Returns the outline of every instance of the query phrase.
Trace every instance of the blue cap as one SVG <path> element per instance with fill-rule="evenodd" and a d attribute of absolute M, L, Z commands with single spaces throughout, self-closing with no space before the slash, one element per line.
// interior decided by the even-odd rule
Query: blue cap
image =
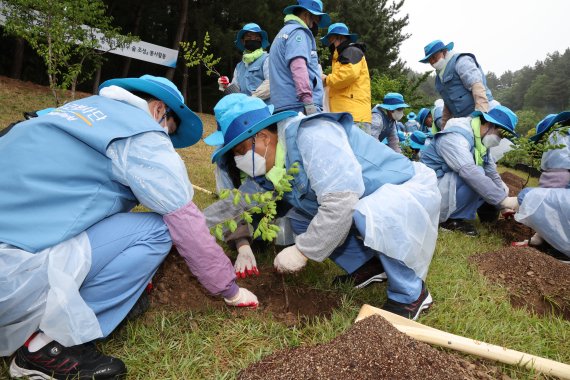
<path fill-rule="evenodd" d="M 328 45 L 328 38 L 332 35 L 342 35 L 348 37 L 351 42 L 355 42 L 358 38 L 358 34 L 351 34 L 346 24 L 342 23 L 334 23 L 329 26 L 327 34 L 323 37 L 320 40 L 323 45 Z"/>
<path fill-rule="evenodd" d="M 410 136 L 410 147 L 413 149 L 423 150 L 425 147 L 426 134 L 424 132 L 418 131 L 414 131 Z"/>
<path fill-rule="evenodd" d="M 298 5 L 293 5 L 286 7 L 283 11 L 284 14 L 292 14 L 295 9 L 300 8 L 304 9 L 308 11 L 314 15 L 320 16 L 320 21 L 318 25 L 321 28 L 326 28 L 331 24 L 331 20 L 328 14 L 323 12 L 323 4 L 321 0 L 297 0 Z"/>
<path fill-rule="evenodd" d="M 298 112 L 290 111 L 284 111 L 273 115 L 273 105 L 266 105 L 265 102 L 258 98 L 239 93 L 234 93 L 223 97 L 214 108 L 215 117 L 218 125 L 218 130 L 204 139 L 205 144 L 219 147 L 212 156 L 212 162 L 216 162 L 228 151 L 240 143 L 254 136 L 258 132 L 277 122 L 289 117 L 296 116 Z"/>
<path fill-rule="evenodd" d="M 445 49 L 449 51 L 453 49 L 454 45 L 453 41 L 446 45 L 440 40 L 434 40 L 424 47 L 424 49 L 425 57 L 420 60 L 419 62 L 425 63 L 429 63 L 429 58 L 434 54 L 440 51 Z"/>
<path fill-rule="evenodd" d="M 518 136 L 515 131 L 515 128 L 518 121 L 518 116 L 508 108 L 502 105 L 498 105 L 486 113 L 479 111 L 474 111 L 471 116 L 474 117 L 483 116 L 485 120 L 494 124 L 500 128 L 506 131 L 515 136 Z"/>
<path fill-rule="evenodd" d="M 416 114 L 414 112 L 410 112 L 407 116 L 407 119 L 410 120 L 415 120 L 416 118 Z"/>
<path fill-rule="evenodd" d="M 203 130 L 202 120 L 184 104 L 184 98 L 176 86 L 169 80 L 163 77 L 157 77 L 150 75 L 144 75 L 139 78 L 121 78 L 108 80 L 100 85 L 99 90 L 109 86 L 115 85 L 129 91 L 140 91 L 150 95 L 164 102 L 180 119 L 180 124 L 175 133 L 169 135 L 174 148 L 182 148 L 190 146 L 199 141 L 202 136 Z"/>
<path fill-rule="evenodd" d="M 420 125 L 420 127 L 421 129 L 424 125 L 425 120 L 429 114 L 430 112 L 430 110 L 426 108 L 423 108 L 418 112 L 417 119 Z M 429 125 L 428 127 L 430 127 Z"/>
<path fill-rule="evenodd" d="M 384 96 L 383 103 L 378 106 L 384 109 L 392 111 L 401 108 L 405 108 L 410 107 L 404 101 L 404 99 L 402 95 L 398 93 L 388 93 Z"/>
<path fill-rule="evenodd" d="M 258 33 L 262 36 L 261 47 L 265 49 L 269 46 L 268 36 L 266 31 L 262 30 L 258 24 L 253 23 L 249 23 L 244 25 L 241 30 L 237 33 L 235 42 L 235 46 L 241 51 L 245 51 L 245 47 L 243 44 L 242 39 L 244 34 L 248 32 Z"/>
<path fill-rule="evenodd" d="M 558 123 L 562 124 L 567 125 L 570 120 L 570 111 L 564 111 L 558 114 L 550 114 L 544 118 L 537 124 L 536 129 L 536 134 L 529 139 L 535 142 L 538 141 L 551 127 Z"/>

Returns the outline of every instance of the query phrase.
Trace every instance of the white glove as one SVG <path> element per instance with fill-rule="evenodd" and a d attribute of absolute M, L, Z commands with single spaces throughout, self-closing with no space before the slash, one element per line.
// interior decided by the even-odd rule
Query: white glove
<path fill-rule="evenodd" d="M 319 112 L 318 109 L 315 104 L 311 103 L 312 104 L 305 104 L 304 107 L 305 115 L 307 115 L 308 116 Z"/>
<path fill-rule="evenodd" d="M 282 273 L 291 272 L 296 272 L 302 269 L 306 264 L 308 259 L 297 249 L 296 245 L 293 245 L 282 250 L 275 258 L 274 262 L 274 266 L 278 272 Z"/>
<path fill-rule="evenodd" d="M 250 244 L 244 244 L 238 248 L 238 255 L 234 264 L 235 271 L 238 278 L 245 278 L 249 275 L 259 275 L 258 269 L 256 265 L 256 260 L 251 248 Z"/>
<path fill-rule="evenodd" d="M 501 210 L 503 213 L 508 210 L 513 210 L 511 211 L 517 212 L 519 208 L 517 197 L 506 197 L 502 202 L 501 200 L 500 206 Z"/>
<path fill-rule="evenodd" d="M 535 246 L 541 245 L 544 243 L 544 239 L 537 233 L 535 233 L 531 238 L 529 244 Z"/>
<path fill-rule="evenodd" d="M 509 195 L 510 190 L 509 188 L 503 181 L 502 184 L 504 190 L 505 190 L 507 198 Z"/>
<path fill-rule="evenodd" d="M 259 304 L 257 297 L 251 292 L 245 288 L 239 288 L 238 293 L 233 298 L 229 299 L 224 298 L 224 300 L 228 305 L 237 307 L 241 307 L 256 308 Z"/>
<path fill-rule="evenodd" d="M 217 81 L 219 86 L 219 90 L 222 91 L 224 91 L 229 84 L 229 78 L 226 76 L 220 76 Z"/>

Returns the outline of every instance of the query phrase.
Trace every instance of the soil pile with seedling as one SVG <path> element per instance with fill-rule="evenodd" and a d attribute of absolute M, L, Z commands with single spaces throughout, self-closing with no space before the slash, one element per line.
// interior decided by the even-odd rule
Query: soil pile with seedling
<path fill-rule="evenodd" d="M 289 325 L 293 325 L 315 317 L 329 317 L 334 309 L 338 307 L 340 302 L 340 297 L 335 291 L 325 291 L 307 288 L 301 288 L 285 283 L 283 275 L 277 273 L 272 266 L 260 268 L 260 275 L 238 280 L 238 284 L 254 292 L 260 301 L 260 305 L 256 311 L 271 314 L 277 319 Z M 155 307 L 199 312 L 214 308 L 219 309 L 226 308 L 225 302 L 219 297 L 210 297 L 194 276 L 190 272 L 185 262 L 174 248 L 159 269 L 153 280 L 153 289 L 151 293 L 151 305 Z"/>
<path fill-rule="evenodd" d="M 415 340 L 400 332 L 381 316 L 373 315 L 353 325 L 350 329 L 327 343 L 313 346 L 306 346 L 280 351 L 269 356 L 241 371 L 238 376 L 239 380 L 312 379 L 348 379 L 352 380 L 369 379 L 406 379 L 413 380 L 438 379 L 442 380 L 449 379 L 509 379 L 493 367 L 487 367 L 482 362 L 470 363 L 456 354 L 440 351 L 424 343 Z"/>
<path fill-rule="evenodd" d="M 474 255 L 469 260 L 477 266 L 481 273 L 491 281 L 500 283 L 506 287 L 509 293 L 511 304 L 516 307 L 522 307 L 541 315 L 556 314 L 570 321 L 570 264 L 566 264 L 538 250 L 528 247 L 508 247 L 498 251 Z"/>

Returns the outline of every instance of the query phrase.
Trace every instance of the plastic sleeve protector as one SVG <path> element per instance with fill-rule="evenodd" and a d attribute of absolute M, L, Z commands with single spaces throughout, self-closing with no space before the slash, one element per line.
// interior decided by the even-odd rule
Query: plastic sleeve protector
<path fill-rule="evenodd" d="M 298 57 L 291 60 L 290 65 L 289 65 L 296 90 L 297 97 L 299 101 L 305 104 L 313 104 L 312 91 L 309 79 L 309 76 L 306 59 L 302 57 Z"/>

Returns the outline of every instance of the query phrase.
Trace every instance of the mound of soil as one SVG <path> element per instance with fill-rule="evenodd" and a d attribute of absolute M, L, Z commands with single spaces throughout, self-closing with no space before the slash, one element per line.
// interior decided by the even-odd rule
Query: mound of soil
<path fill-rule="evenodd" d="M 458 355 L 440 351 L 426 344 L 415 340 L 400 332 L 381 316 L 373 315 L 355 324 L 347 331 L 325 344 L 288 349 L 272 354 L 238 373 L 238 379 L 243 380 L 263 379 L 267 380 L 282 379 L 349 379 L 353 380 L 368 379 L 483 379 L 508 379 L 508 377 L 501 375 L 496 368 L 489 368 L 480 363 L 470 363 Z"/>
<path fill-rule="evenodd" d="M 516 196 L 520 191 L 523 187 L 527 180 L 509 172 L 505 172 L 500 174 L 503 181 L 509 188 L 509 196 Z"/>
<path fill-rule="evenodd" d="M 506 245 L 509 245 L 513 242 L 519 242 L 530 239 L 534 234 L 534 230 L 527 226 L 517 222 L 512 218 L 507 219 L 500 219 L 494 223 L 492 229 L 499 235 L 500 235 Z"/>
<path fill-rule="evenodd" d="M 238 285 L 247 288 L 257 295 L 260 305 L 257 312 L 270 313 L 279 320 L 289 325 L 293 325 L 315 317 L 328 317 L 339 304 L 340 298 L 336 292 L 296 287 L 285 283 L 283 276 L 275 271 L 272 267 L 261 267 L 259 276 L 250 277 L 238 280 Z M 154 307 L 179 310 L 203 311 L 214 308 L 223 309 L 226 305 L 222 298 L 210 296 L 191 273 L 181 256 L 173 249 L 161 266 L 153 279 L 153 289 L 151 293 L 151 305 Z"/>
<path fill-rule="evenodd" d="M 508 290 L 510 297 L 511 304 L 516 307 L 529 309 L 540 315 L 557 314 L 570 321 L 570 265 L 562 263 L 556 259 L 530 247 L 509 247 L 498 251 L 471 256 L 470 261 L 475 264 L 480 272 L 490 280 L 504 285 Z"/>

